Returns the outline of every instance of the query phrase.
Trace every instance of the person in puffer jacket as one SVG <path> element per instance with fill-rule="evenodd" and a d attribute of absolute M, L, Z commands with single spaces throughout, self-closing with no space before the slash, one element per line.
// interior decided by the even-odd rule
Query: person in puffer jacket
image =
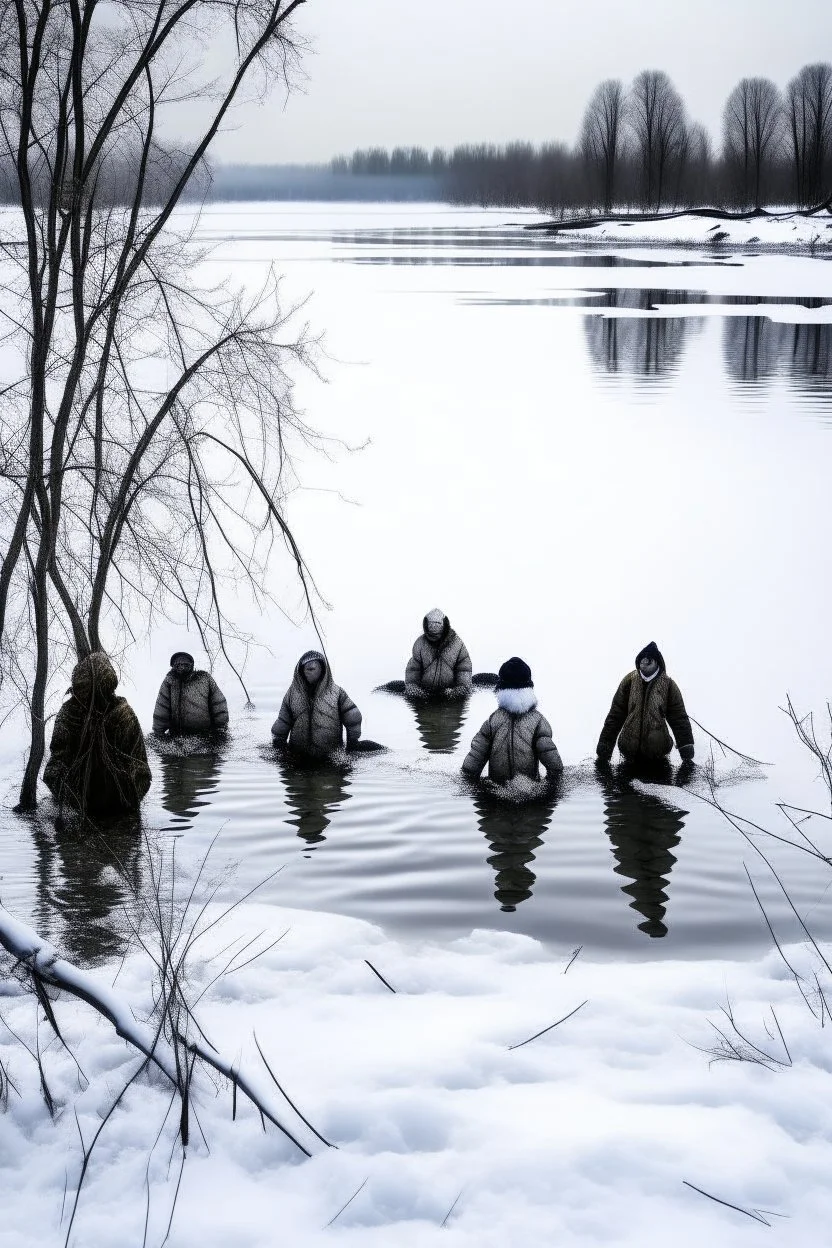
<path fill-rule="evenodd" d="M 170 670 L 160 686 L 153 714 L 153 732 L 158 736 L 206 735 L 227 730 L 229 717 L 226 699 L 213 678 L 207 671 L 195 670 L 193 656 L 185 652 L 176 652 L 170 657 Z"/>
<path fill-rule="evenodd" d="M 597 758 L 601 764 L 609 763 L 616 741 L 623 758 L 630 763 L 654 763 L 666 757 L 673 748 L 673 737 L 684 762 L 689 765 L 694 759 L 694 740 L 690 722 L 679 687 L 667 674 L 664 659 L 655 642 L 651 642 L 636 655 L 635 668 L 623 678 L 618 687 L 602 729 L 596 749 Z"/>
<path fill-rule="evenodd" d="M 278 717 L 271 728 L 274 745 L 282 748 L 288 746 L 292 751 L 313 758 L 323 758 L 342 746 L 344 730 L 346 734 L 346 749 L 351 750 L 357 745 L 361 734 L 362 715 L 345 691 L 334 683 L 325 655 L 317 651 L 311 650 L 302 655 L 295 669 L 292 684 L 284 697 Z"/>
<path fill-rule="evenodd" d="M 420 698 L 441 695 L 449 697 L 466 697 L 472 692 L 472 663 L 466 646 L 451 627 L 447 617 L 439 608 L 426 613 L 423 622 L 423 632 L 415 641 L 405 674 L 405 691 L 408 696 Z"/>
<path fill-rule="evenodd" d="M 552 738 L 551 726 L 538 710 L 530 668 L 521 658 L 512 657 L 500 667 L 496 693 L 499 708 L 490 715 L 474 738 L 469 752 L 462 765 L 463 775 L 472 780 L 477 780 L 487 762 L 489 780 L 498 784 L 505 784 L 520 776 L 533 780 L 540 780 L 539 766 L 543 766 L 550 778 L 564 770 L 561 758 Z"/>

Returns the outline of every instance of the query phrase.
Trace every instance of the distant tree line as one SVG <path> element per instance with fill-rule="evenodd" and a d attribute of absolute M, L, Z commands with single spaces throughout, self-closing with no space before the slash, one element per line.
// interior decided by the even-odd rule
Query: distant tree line
<path fill-rule="evenodd" d="M 346 186 L 352 178 L 384 180 L 387 188 L 417 178 L 421 180 L 421 195 L 385 195 L 389 198 L 429 198 L 484 205 L 529 206 L 551 211 L 636 209 L 651 213 L 705 205 L 744 212 L 774 205 L 794 205 L 802 209 L 832 205 L 832 64 L 819 63 L 803 66 L 783 91 L 771 80 L 759 77 L 743 78 L 731 92 L 724 107 L 721 143 L 717 151 L 704 127 L 690 118 L 682 97 L 667 74 L 659 70 L 643 70 L 628 87 L 619 79 L 604 80 L 594 91 L 586 107 L 577 143 L 571 148 L 559 142 L 538 146 L 526 143 L 462 145 L 451 150 L 398 147 L 389 152 L 377 146 L 333 159 L 329 171 Z"/>

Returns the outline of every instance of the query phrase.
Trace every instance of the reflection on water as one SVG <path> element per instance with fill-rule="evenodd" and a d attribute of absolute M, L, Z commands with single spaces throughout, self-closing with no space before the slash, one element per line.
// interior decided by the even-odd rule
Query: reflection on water
<path fill-rule="evenodd" d="M 453 700 L 411 699 L 420 738 L 427 751 L 434 753 L 452 753 L 458 744 L 466 714 L 466 704 L 464 699 Z"/>
<path fill-rule="evenodd" d="M 633 788 L 631 780 L 638 777 L 631 768 L 621 764 L 617 769 L 598 769 L 604 796 L 604 814 L 606 829 L 616 861 L 614 871 L 632 882 L 622 885 L 622 891 L 631 897 L 630 906 L 644 917 L 637 927 L 650 937 L 664 937 L 669 930 L 665 922 L 669 877 L 676 860 L 672 850 L 679 842 L 687 811 L 670 805 L 657 796 Z M 652 782 L 669 783 L 672 777 L 672 768 L 667 764 L 641 777 Z"/>
<path fill-rule="evenodd" d="M 125 816 L 117 820 L 80 823 L 72 821 L 58 831 L 41 819 L 33 824 L 37 897 L 36 906 L 38 930 L 48 934 L 68 959 L 89 966 L 122 954 L 132 930 L 131 916 L 141 883 L 142 832 L 138 816 Z"/>
<path fill-rule="evenodd" d="M 584 322 L 587 345 L 593 362 L 609 373 L 624 372 L 648 377 L 665 375 L 677 365 L 688 333 L 699 327 L 699 321 L 688 316 L 678 317 L 611 316 L 589 315 Z M 702 292 L 652 289 L 610 289 L 602 292 L 601 307 L 642 313 L 661 304 L 703 304 L 707 298 Z"/>
<path fill-rule="evenodd" d="M 162 805 L 174 817 L 169 829 L 175 829 L 183 824 L 190 823 L 201 807 L 207 805 L 210 800 L 210 795 L 218 786 L 221 769 L 221 755 L 214 751 L 209 752 L 182 754 L 174 753 L 161 755 L 158 761 L 161 773 L 162 793 Z"/>
<path fill-rule="evenodd" d="M 776 322 L 761 316 L 726 318 L 723 330 L 723 348 L 727 372 L 736 380 L 742 382 L 757 382 L 784 373 L 794 380 L 827 382 L 832 375 L 832 324 L 799 322 L 792 324 Z M 828 306 L 830 300 L 818 299 L 780 299 L 780 303 L 812 308 Z M 763 301 L 749 297 L 734 302 L 752 304 Z"/>
<path fill-rule="evenodd" d="M 543 836 L 551 821 L 558 799 L 558 794 L 550 790 L 544 799 L 523 803 L 504 801 L 484 790 L 478 790 L 474 795 L 479 827 L 493 852 L 486 860 L 496 873 L 494 895 L 503 911 L 514 911 L 519 904 L 530 897 L 537 877 L 528 864 L 535 860 L 535 850 L 543 844 Z"/>
<path fill-rule="evenodd" d="M 326 839 L 324 834 L 330 823 L 334 812 L 349 798 L 350 774 L 346 768 L 324 760 L 315 762 L 278 758 L 277 762 L 283 780 L 286 802 L 291 812 L 286 821 L 297 829 L 297 833 L 311 848 Z"/>

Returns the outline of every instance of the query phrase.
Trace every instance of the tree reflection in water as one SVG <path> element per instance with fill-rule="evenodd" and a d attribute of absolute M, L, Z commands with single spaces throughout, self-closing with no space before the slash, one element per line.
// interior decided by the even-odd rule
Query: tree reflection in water
<path fill-rule="evenodd" d="M 453 753 L 459 741 L 462 727 L 466 715 L 467 699 L 415 699 L 408 699 L 413 708 L 420 737 L 426 749 L 433 753 Z"/>
<path fill-rule="evenodd" d="M 723 332 L 723 347 L 726 369 L 735 380 L 743 383 L 764 381 L 783 372 L 794 382 L 819 380 L 826 381 L 832 376 L 832 324 L 799 322 L 793 323 L 776 322 L 763 315 L 726 317 Z M 829 306 L 829 300 L 813 297 L 801 298 L 777 298 L 771 302 L 794 305 L 812 309 Z M 770 301 L 752 297 L 737 297 L 733 302 L 740 304 L 757 304 Z"/>
<path fill-rule="evenodd" d="M 349 798 L 350 774 L 346 767 L 324 760 L 307 762 L 289 757 L 278 757 L 277 761 L 284 785 L 286 801 L 290 811 L 287 822 L 297 828 L 297 834 L 312 848 L 326 839 L 324 834 L 330 823 L 334 812 Z"/>
<path fill-rule="evenodd" d="M 531 897 L 536 875 L 528 865 L 535 860 L 535 851 L 542 843 L 560 795 L 557 790 L 547 787 L 545 796 L 525 802 L 507 801 L 482 788 L 473 795 L 479 826 L 493 852 L 486 860 L 495 872 L 495 897 L 503 911 L 512 912 L 525 900 Z"/>
<path fill-rule="evenodd" d="M 637 928 L 653 938 L 666 936 L 668 929 L 665 922 L 669 877 L 677 858 L 671 851 L 679 842 L 687 811 L 671 805 L 655 795 L 642 792 L 632 787 L 632 779 L 640 779 L 646 782 L 667 784 L 673 782 L 673 770 L 668 762 L 639 770 L 623 763 L 617 768 L 598 768 L 603 793 L 606 829 L 616 861 L 614 871 L 632 882 L 622 885 L 622 891 L 631 897 L 630 906 L 644 917 Z M 681 768 L 677 780 L 685 779 Z"/>
<path fill-rule="evenodd" d="M 38 890 L 37 921 L 40 934 L 47 934 L 67 958 L 84 966 L 94 965 L 123 954 L 134 926 L 137 902 L 141 886 L 142 831 L 139 815 L 128 815 L 110 820 L 84 821 L 71 817 L 57 830 L 44 819 L 37 818 L 33 825 Z"/>
<path fill-rule="evenodd" d="M 621 310 L 625 315 L 606 316 L 594 314 L 587 315 L 584 322 L 587 345 L 594 362 L 607 372 L 660 377 L 672 371 L 679 361 L 688 332 L 700 323 L 700 317 L 658 315 L 653 316 L 626 315 L 627 312 L 642 313 L 661 305 L 684 305 L 706 303 L 706 294 L 695 291 L 629 288 L 604 290 L 600 300 L 593 301 L 593 307 Z"/>

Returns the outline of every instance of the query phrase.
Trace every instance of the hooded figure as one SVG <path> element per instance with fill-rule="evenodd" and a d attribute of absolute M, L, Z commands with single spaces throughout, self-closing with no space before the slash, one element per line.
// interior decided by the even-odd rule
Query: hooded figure
<path fill-rule="evenodd" d="M 628 762 L 654 762 L 667 756 L 674 746 L 668 725 L 683 760 L 690 763 L 694 757 L 694 745 L 692 729 L 679 688 L 667 674 L 664 659 L 655 642 L 651 642 L 636 655 L 635 668 L 622 679 L 615 694 L 598 741 L 596 752 L 601 761 L 608 762 L 617 741 L 621 753 Z"/>
<path fill-rule="evenodd" d="M 561 758 L 552 738 L 551 726 L 538 710 L 530 669 L 523 660 L 513 657 L 501 666 L 496 689 L 498 708 L 485 722 L 474 738 L 469 752 L 462 765 L 463 774 L 470 779 L 478 779 L 487 761 L 489 780 L 503 785 L 519 775 L 535 781 L 540 778 L 539 765 L 544 767 L 549 777 L 564 770 Z"/>
<path fill-rule="evenodd" d="M 228 725 L 228 710 L 226 700 L 214 679 L 208 672 L 194 669 L 194 657 L 184 651 L 172 654 L 170 661 L 171 669 L 160 686 L 153 714 L 153 731 L 157 736 L 203 735 L 215 732 L 226 732 Z"/>
<path fill-rule="evenodd" d="M 405 674 L 405 691 L 409 696 L 418 697 L 441 695 L 452 697 L 465 697 L 472 692 L 472 663 L 466 646 L 451 627 L 448 619 L 440 609 L 433 609 L 423 618 L 423 632 L 415 641 Z"/>
<path fill-rule="evenodd" d="M 293 751 L 315 758 L 322 758 L 343 746 L 343 733 L 346 729 L 348 751 L 356 746 L 360 738 L 362 718 L 361 713 L 343 689 L 334 683 L 325 655 L 317 651 L 308 651 L 301 658 L 296 666 L 292 683 L 283 700 L 279 714 L 272 727 L 273 742 L 276 746 L 283 747 L 288 744 Z"/>
<path fill-rule="evenodd" d="M 135 714 L 124 698 L 114 696 L 118 678 L 107 655 L 96 651 L 80 662 L 73 671 L 71 693 L 57 714 L 50 746 L 51 753 L 42 778 L 58 801 L 88 815 L 110 815 L 137 810 L 150 785 L 151 776 L 141 729 Z"/>

